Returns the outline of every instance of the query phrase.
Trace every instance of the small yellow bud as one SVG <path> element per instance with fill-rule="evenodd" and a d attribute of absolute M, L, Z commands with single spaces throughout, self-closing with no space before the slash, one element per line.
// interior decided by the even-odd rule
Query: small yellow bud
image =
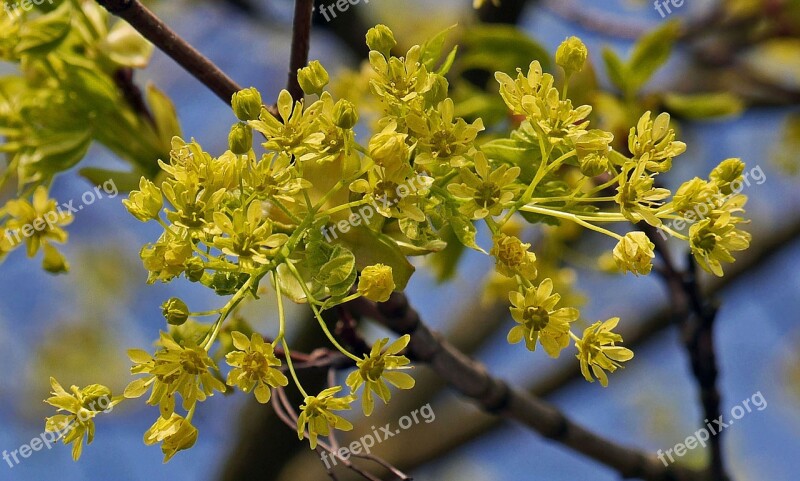
<path fill-rule="evenodd" d="M 320 95 L 325 87 L 329 82 L 329 74 L 318 60 L 313 60 L 308 66 L 298 70 L 298 81 L 303 91 L 308 95 Z"/>
<path fill-rule="evenodd" d="M 588 51 L 585 45 L 578 37 L 573 36 L 566 39 L 558 48 L 556 54 L 556 64 L 563 68 L 567 76 L 571 76 L 573 74 L 581 71 L 588 56 Z"/>
<path fill-rule="evenodd" d="M 391 30 L 386 25 L 379 24 L 368 31 L 366 35 L 366 43 L 370 49 L 380 52 L 385 56 L 389 55 L 391 50 L 397 45 L 397 43 Z"/>
<path fill-rule="evenodd" d="M 376 264 L 367 267 L 362 270 L 358 286 L 358 292 L 368 299 L 378 302 L 386 302 L 396 287 L 393 277 L 391 267 L 381 264 Z"/>
<path fill-rule="evenodd" d="M 186 322 L 189 316 L 189 310 L 187 305 L 182 300 L 173 297 L 167 301 L 162 305 L 162 314 L 170 325 L 180 326 Z"/>
<path fill-rule="evenodd" d="M 355 107 L 352 103 L 344 99 L 341 99 L 336 103 L 334 111 L 334 121 L 338 127 L 345 129 L 351 129 L 357 124 L 359 117 Z"/>
<path fill-rule="evenodd" d="M 238 119 L 242 121 L 257 120 L 261 112 L 262 104 L 262 99 L 260 94 L 257 89 L 251 87 L 240 91 L 233 94 L 231 103 L 234 112 Z"/>
<path fill-rule="evenodd" d="M 237 155 L 245 155 L 252 149 L 253 141 L 253 137 L 252 128 L 246 124 L 241 122 L 232 126 L 228 139 L 229 143 L 229 147 L 232 152 Z"/>

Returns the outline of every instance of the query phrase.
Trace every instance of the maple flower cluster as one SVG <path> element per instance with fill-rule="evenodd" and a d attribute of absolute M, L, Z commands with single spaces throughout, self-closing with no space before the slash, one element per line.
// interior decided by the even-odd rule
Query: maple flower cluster
<path fill-rule="evenodd" d="M 488 255 L 495 260 L 497 274 L 508 281 L 506 293 L 514 323 L 507 340 L 558 357 L 572 342 L 585 379 L 608 385 L 608 375 L 634 356 L 615 331 L 618 317 L 588 325 L 579 336 L 572 329 L 582 323 L 579 310 L 561 299 L 552 269 L 542 269 L 535 253 L 512 227 L 519 223 L 569 224 L 610 237 L 616 244 L 612 256 L 620 270 L 645 276 L 652 268 L 654 244 L 631 224 L 646 223 L 686 242 L 701 266 L 718 276 L 733 252 L 748 247 L 749 235 L 738 229 L 745 197 L 729 187 L 740 178 L 745 164 L 729 158 L 713 171 L 708 181 L 693 178 L 673 194 L 655 181 L 686 148 L 676 139 L 668 115 L 645 113 L 629 133 L 629 153 L 611 149 L 612 133 L 590 128 L 591 106 L 575 106 L 537 60 L 514 76 L 496 73 L 502 98 L 517 122 L 506 137 L 483 139 L 484 122 L 459 117 L 446 77 L 456 53 L 444 54 L 441 41 L 411 47 L 402 57 L 391 54 L 398 47 L 391 30 L 381 24 L 367 32 L 369 95 L 378 114 L 361 120 L 361 98 L 335 99 L 328 90 L 329 74 L 317 60 L 297 72 L 307 99 L 295 101 L 286 90 L 278 96 L 276 117 L 264 106 L 260 93 L 251 87 L 234 95 L 231 108 L 238 119 L 229 132 L 230 149 L 217 157 L 205 151 L 198 142 L 175 138 L 158 182 L 144 179 L 124 204 L 139 221 L 158 223 L 164 231 L 140 252 L 150 282 L 169 282 L 181 276 L 228 299 L 223 306 L 213 312 L 193 312 L 181 299 L 171 299 L 163 307 L 170 328 L 161 334 L 155 353 L 130 350 L 134 374 L 143 376 L 129 384 L 123 396 L 134 399 L 150 391 L 148 403 L 159 408 L 161 415 L 145 436 L 146 444 L 161 443 L 166 459 L 195 443 L 198 433 L 191 423 L 197 408 L 209 396 L 237 388 L 266 404 L 274 391 L 292 383 L 304 397 L 297 420 L 297 434 L 316 448 L 319 437 L 353 427 L 341 414 L 360 398 L 364 415 L 372 414 L 376 398 L 389 403 L 390 387 L 412 389 L 409 360 L 403 353 L 411 338 L 378 339 L 367 353 L 350 353 L 329 330 L 321 312 L 361 297 L 379 303 L 405 288 L 414 271 L 409 256 L 437 256 L 452 242 Z M 309 306 L 326 337 L 355 366 L 343 385 L 333 385 L 318 393 L 307 393 L 298 378 L 286 336 L 285 299 Z M 274 291 L 280 317 L 272 341 L 253 331 L 233 314 L 240 303 Z M 588 54 L 582 42 L 573 36 L 562 44 L 555 58 L 568 77 L 581 70 Z M 715 205 L 710 214 L 682 234 L 664 223 L 712 198 Z M 372 217 L 359 217 L 358 209 L 378 199 L 390 200 Z M 353 226 L 332 241 L 322 235 L 324 230 L 344 220 Z M 493 244 L 484 249 L 478 242 L 479 229 L 489 234 Z M 369 128 L 362 143 L 354 130 L 358 124 Z M 610 224 L 634 230 L 621 234 L 604 227 Z M 220 366 L 224 359 L 230 373 L 224 378 Z M 412 179 L 422 187 L 410 193 Z M 195 321 L 210 315 L 210 323 Z"/>

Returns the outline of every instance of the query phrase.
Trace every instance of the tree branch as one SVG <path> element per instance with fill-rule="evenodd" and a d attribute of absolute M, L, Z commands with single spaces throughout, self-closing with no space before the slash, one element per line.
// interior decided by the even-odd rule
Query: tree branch
<path fill-rule="evenodd" d="M 231 101 L 232 95 L 242 88 L 218 67 L 183 39 L 138 0 L 97 0 L 97 2 L 111 13 L 125 20 L 135 29 L 158 48 L 173 59 L 189 73 L 206 86 L 228 105 Z M 275 109 L 270 109 L 271 113 L 275 114 Z"/>
<path fill-rule="evenodd" d="M 310 48 L 310 39 L 314 6 L 314 0 L 295 0 L 295 5 L 290 63 L 288 75 L 288 90 L 294 100 L 298 101 L 303 99 L 304 94 L 297 77 L 298 70 L 304 67 L 308 64 L 308 59 Z"/>
<path fill-rule="evenodd" d="M 642 452 L 623 446 L 589 431 L 571 420 L 553 406 L 529 394 L 508 386 L 505 382 L 491 376 L 482 365 L 469 358 L 429 329 L 421 320 L 418 314 L 409 304 L 404 294 L 394 293 L 388 302 L 376 304 L 362 298 L 347 304 L 356 313 L 371 318 L 400 335 L 408 334 L 412 336 L 408 349 L 409 358 L 426 363 L 454 389 L 477 402 L 483 410 L 522 423 L 544 436 L 562 444 L 617 471 L 624 478 L 639 478 L 650 481 L 681 480 L 685 481 L 702 479 L 701 474 L 675 465 L 666 467 L 654 457 Z"/>
<path fill-rule="evenodd" d="M 697 280 L 697 265 L 692 255 L 688 253 L 687 260 L 689 268 L 686 272 L 680 272 L 673 262 L 667 243 L 654 227 L 647 225 L 641 228 L 655 246 L 655 250 L 662 260 L 663 268 L 660 272 L 666 283 L 672 299 L 675 320 L 681 329 L 685 348 L 689 356 L 692 372 L 698 387 L 704 418 L 708 420 L 717 419 L 721 416 L 721 395 L 717 385 L 719 373 L 714 340 L 714 325 L 716 320 L 718 309 L 704 297 Z M 709 439 L 710 455 L 708 471 L 712 480 L 725 481 L 730 479 L 725 469 L 722 447 L 722 432 Z"/>

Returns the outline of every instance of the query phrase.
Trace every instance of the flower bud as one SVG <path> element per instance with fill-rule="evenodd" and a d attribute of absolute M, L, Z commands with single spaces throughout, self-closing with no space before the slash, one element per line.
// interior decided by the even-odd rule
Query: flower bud
<path fill-rule="evenodd" d="M 375 163 L 389 169 L 400 165 L 407 160 L 409 153 L 409 147 L 406 143 L 406 139 L 407 135 L 396 132 L 393 127 L 396 126 L 389 126 L 381 132 L 374 135 L 369 143 L 369 152 Z"/>
<path fill-rule="evenodd" d="M 730 184 L 739 181 L 739 188 L 741 188 L 741 177 L 746 165 L 739 158 L 730 158 L 725 160 L 712 170 L 709 179 L 718 186 L 723 194 L 728 195 L 734 191 Z"/>
<path fill-rule="evenodd" d="M 187 279 L 191 282 L 197 282 L 201 280 L 205 272 L 205 265 L 203 261 L 198 257 L 191 257 L 185 265 L 185 274 Z"/>
<path fill-rule="evenodd" d="M 162 313 L 164 317 L 170 325 L 180 326 L 186 322 L 189 316 L 189 310 L 187 305 L 180 299 L 174 297 L 166 301 L 162 306 Z"/>
<path fill-rule="evenodd" d="M 592 177 L 605 173 L 609 166 L 608 151 L 609 153 L 609 145 L 613 140 L 613 134 L 599 130 L 591 130 L 577 137 L 573 142 L 576 150 L 581 172 L 588 177 Z"/>
<path fill-rule="evenodd" d="M 257 89 L 251 87 L 240 91 L 233 94 L 232 101 L 232 107 L 235 114 L 239 120 L 245 121 L 258 119 L 260 115 L 262 106 L 262 99 L 260 94 Z"/>
<path fill-rule="evenodd" d="M 368 31 L 366 35 L 366 40 L 367 46 L 371 49 L 379 52 L 388 57 L 391 51 L 397 44 L 397 43 L 391 30 L 386 25 L 379 24 Z"/>
<path fill-rule="evenodd" d="M 228 139 L 229 143 L 229 147 L 232 152 L 237 155 L 245 155 L 252 149 L 253 139 L 252 128 L 241 122 L 232 126 Z"/>
<path fill-rule="evenodd" d="M 352 103 L 344 99 L 340 99 L 335 105 L 333 118 L 336 125 L 341 128 L 346 129 L 351 129 L 357 124 L 359 117 L 355 107 Z"/>
<path fill-rule="evenodd" d="M 579 38 L 573 36 L 566 39 L 558 48 L 556 54 L 556 64 L 563 68 L 567 76 L 571 76 L 573 74 L 581 71 L 588 56 L 588 51 L 586 47 Z"/>
<path fill-rule="evenodd" d="M 528 251 L 530 244 L 524 243 L 516 237 L 502 234 L 494 238 L 494 244 L 489 254 L 496 258 L 496 268 L 499 273 L 507 277 L 513 277 L 518 274 L 530 280 L 535 278 L 537 274 L 536 263 L 536 257 L 534 253 Z"/>
<path fill-rule="evenodd" d="M 320 95 L 325 87 L 330 81 L 328 73 L 319 61 L 313 60 L 308 66 L 298 70 L 298 81 L 303 91 L 308 95 Z"/>
<path fill-rule="evenodd" d="M 377 302 L 383 302 L 387 301 L 394 290 L 396 286 L 392 276 L 392 267 L 381 264 L 376 264 L 364 268 L 361 273 L 358 286 L 358 292 L 368 299 Z"/>
<path fill-rule="evenodd" d="M 623 239 L 621 239 L 613 251 L 613 257 L 618 268 L 623 272 L 632 272 L 637 275 L 648 275 L 652 268 L 652 260 L 655 256 L 653 249 L 654 245 L 642 231 L 629 232 Z"/>

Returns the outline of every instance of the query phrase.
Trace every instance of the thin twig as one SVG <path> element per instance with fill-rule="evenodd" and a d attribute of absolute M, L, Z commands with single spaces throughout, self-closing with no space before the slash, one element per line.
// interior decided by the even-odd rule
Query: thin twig
<path fill-rule="evenodd" d="M 218 67 L 177 34 L 138 0 L 97 0 L 97 2 L 111 13 L 125 20 L 135 29 L 158 48 L 174 60 L 213 92 L 227 104 L 230 104 L 233 94 L 242 88 Z M 268 107 L 273 115 L 276 113 L 275 109 Z"/>
<path fill-rule="evenodd" d="M 310 47 L 310 39 L 314 6 L 314 0 L 295 0 L 290 66 L 288 74 L 288 85 L 287 89 L 295 101 L 303 100 L 304 94 L 300 85 L 297 76 L 298 70 L 304 67 L 308 64 L 308 59 Z"/>

